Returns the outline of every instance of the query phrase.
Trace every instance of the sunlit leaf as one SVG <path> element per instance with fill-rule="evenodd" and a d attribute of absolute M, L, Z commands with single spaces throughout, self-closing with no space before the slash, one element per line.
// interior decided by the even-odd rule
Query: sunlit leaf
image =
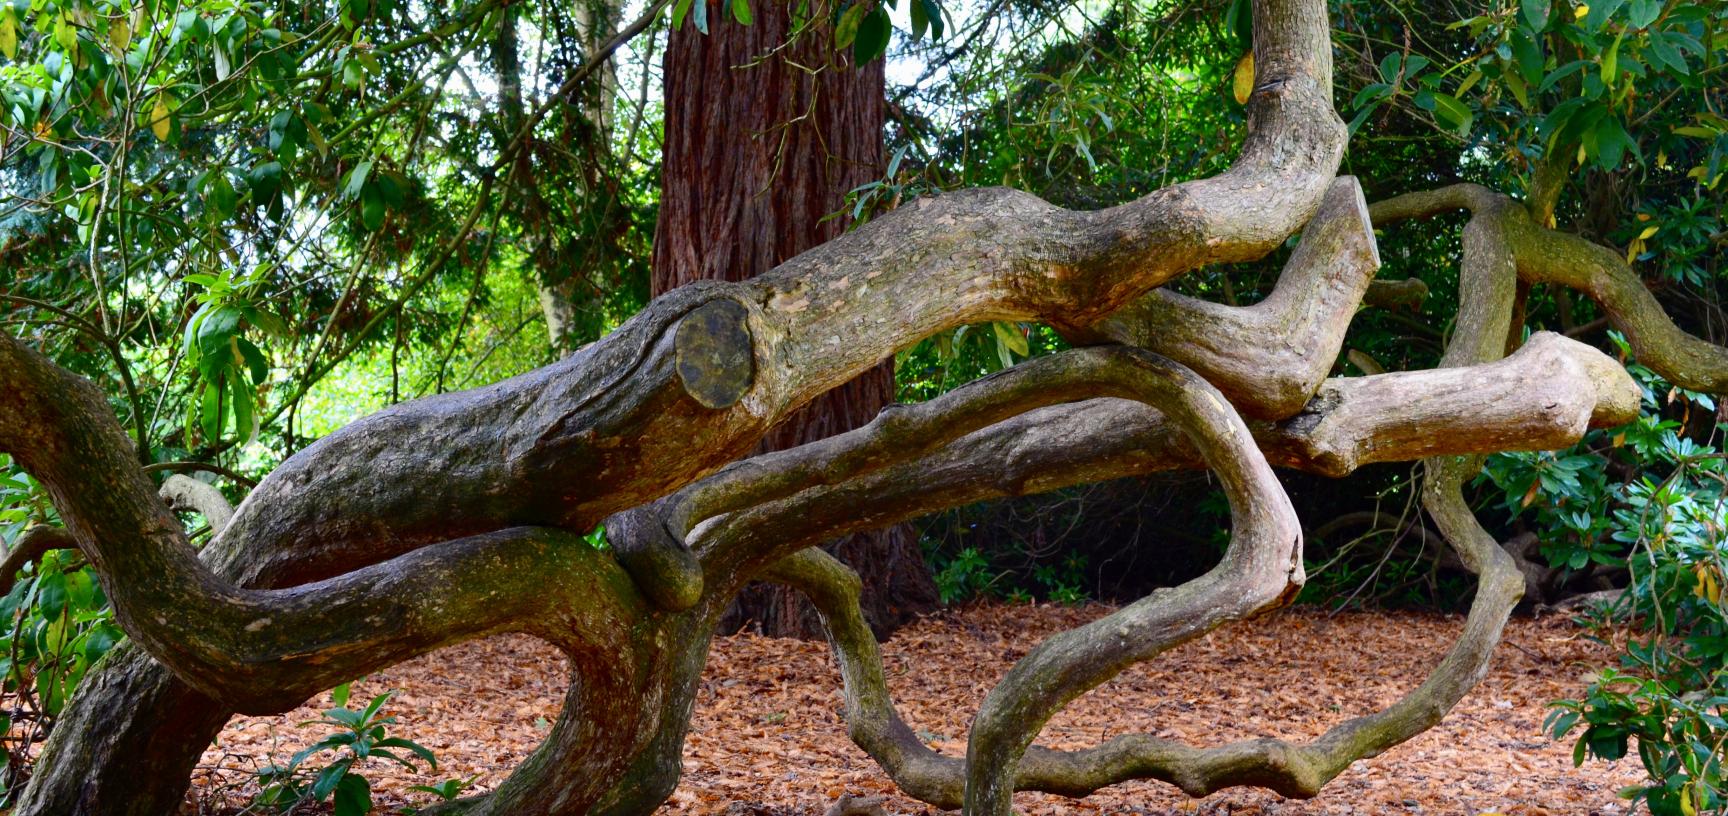
<path fill-rule="evenodd" d="M 1254 56 L 1251 50 L 1239 60 L 1233 72 L 1232 88 L 1234 97 L 1238 104 L 1246 104 L 1253 92 L 1255 76 Z"/>

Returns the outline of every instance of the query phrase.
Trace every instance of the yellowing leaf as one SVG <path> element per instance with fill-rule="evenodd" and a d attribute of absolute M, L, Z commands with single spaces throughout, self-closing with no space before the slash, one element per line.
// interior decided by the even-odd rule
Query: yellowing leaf
<path fill-rule="evenodd" d="M 1638 236 L 1638 240 L 1646 240 L 1655 235 L 1660 230 L 1660 225 L 1653 225 L 1644 229 Z"/>
<path fill-rule="evenodd" d="M 0 52 L 9 60 L 15 59 L 17 45 L 17 25 L 11 11 L 9 10 L 4 13 L 0 13 Z"/>
<path fill-rule="evenodd" d="M 1590 8 L 1587 4 L 1579 4 L 1574 11 L 1575 19 L 1582 19 L 1589 14 Z"/>
<path fill-rule="evenodd" d="M 158 140 L 166 141 L 170 131 L 170 111 L 162 94 L 158 94 L 150 116 L 150 124 L 151 130 Z"/>
<path fill-rule="evenodd" d="M 1233 81 L 1233 91 L 1236 101 L 1240 104 L 1246 104 L 1253 92 L 1255 74 L 1253 54 L 1250 50 L 1239 62 L 1234 70 Z"/>
<path fill-rule="evenodd" d="M 1022 334 L 1019 328 L 1011 323 L 994 322 L 993 329 L 1000 343 L 1011 351 L 1023 357 L 1029 356 L 1029 345 L 1026 336 Z"/>
<path fill-rule="evenodd" d="M 124 53 L 129 49 L 132 33 L 130 22 L 126 18 L 122 17 L 111 22 L 108 31 L 109 41 L 118 52 Z"/>
<path fill-rule="evenodd" d="M 1471 73 L 1459 86 L 1456 93 L 1457 96 L 1461 97 L 1483 78 L 1483 71 L 1477 70 Z"/>
<path fill-rule="evenodd" d="M 1602 58 L 1601 67 L 1601 78 L 1605 85 L 1612 87 L 1616 78 L 1618 62 L 1618 51 L 1625 32 L 1623 30 Z"/>

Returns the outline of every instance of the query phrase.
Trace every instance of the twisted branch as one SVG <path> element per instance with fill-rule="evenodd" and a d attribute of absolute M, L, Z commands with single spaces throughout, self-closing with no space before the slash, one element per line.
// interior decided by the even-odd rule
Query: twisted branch
<path fill-rule="evenodd" d="M 1567 287 L 1591 297 L 1607 313 L 1612 324 L 1625 334 L 1638 360 L 1681 388 L 1714 393 L 1728 393 L 1728 349 L 1683 331 L 1671 320 L 1637 274 L 1616 251 L 1568 233 L 1547 229 L 1534 221 L 1525 207 L 1509 197 L 1475 184 L 1460 184 L 1434 190 L 1405 194 L 1373 205 L 1369 212 L 1377 224 L 1430 216 L 1448 210 L 1469 209 L 1472 223 L 1492 224 L 1503 252 L 1509 254 L 1519 279 L 1529 283 L 1548 283 Z"/>

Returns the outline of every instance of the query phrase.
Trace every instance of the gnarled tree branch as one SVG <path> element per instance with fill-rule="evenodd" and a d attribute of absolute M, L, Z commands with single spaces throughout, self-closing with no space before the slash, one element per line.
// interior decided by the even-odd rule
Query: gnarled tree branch
<path fill-rule="evenodd" d="M 1359 185 L 1353 177 L 1341 177 L 1334 182 L 1269 296 L 1253 306 L 1233 308 L 1157 289 L 1098 324 L 1089 332 L 1118 342 L 1152 350 L 1188 366 L 1217 386 L 1246 417 L 1280 420 L 1299 411 L 1333 367 L 1352 317 L 1381 262 Z"/>
<path fill-rule="evenodd" d="M 1638 359 L 1672 383 L 1688 389 L 1716 393 L 1728 393 L 1728 349 L 1694 336 L 1676 326 L 1638 276 L 1615 251 L 1571 234 L 1542 227 L 1515 199 L 1477 185 L 1463 184 L 1408 194 L 1374 204 L 1369 211 L 1377 224 L 1429 216 L 1449 210 L 1466 209 L 1472 213 L 1471 223 L 1492 223 L 1500 235 L 1501 250 L 1510 255 L 1520 280 L 1530 283 L 1549 283 L 1567 287 L 1592 297 L 1608 314 L 1613 325 L 1624 333 Z"/>

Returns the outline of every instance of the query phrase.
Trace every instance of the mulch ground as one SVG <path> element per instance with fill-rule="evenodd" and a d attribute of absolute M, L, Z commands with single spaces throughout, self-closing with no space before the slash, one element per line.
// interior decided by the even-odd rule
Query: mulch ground
<path fill-rule="evenodd" d="M 1563 618 L 1513 620 L 1487 679 L 1433 730 L 1379 757 L 1359 762 L 1314 799 L 1300 802 L 1255 789 L 1228 791 L 1195 801 L 1160 783 L 1127 783 L 1078 801 L 1034 793 L 1016 797 L 1022 814 L 1507 814 L 1624 814 L 1615 791 L 1641 778 L 1635 760 L 1572 767 L 1570 745 L 1548 741 L 1540 728 L 1549 700 L 1579 694 L 1590 671 L 1611 661 L 1613 655 Z M 1040 742 L 1062 748 L 1084 747 L 1126 732 L 1148 732 L 1205 746 L 1255 736 L 1309 739 L 1342 720 L 1381 709 L 1418 683 L 1449 646 L 1462 617 L 1298 609 L 1221 630 L 1133 670 L 1078 700 L 1049 724 Z M 661 815 L 818 816 L 841 794 L 887 794 L 889 814 L 930 814 L 928 806 L 900 796 L 871 760 L 848 741 L 839 714 L 839 675 L 825 644 L 742 635 L 716 640 L 687 745 L 683 781 Z M 454 647 L 390 669 L 355 685 L 354 700 L 396 688 L 389 710 L 402 721 L 390 731 L 430 746 L 440 760 L 439 772 L 414 774 L 379 764 L 367 769 L 385 813 L 430 800 L 408 786 L 473 776 L 476 790 L 495 785 L 538 744 L 559 709 L 566 678 L 559 653 L 528 637 L 503 637 Z M 887 673 L 902 714 L 927 741 L 947 754 L 964 755 L 964 732 L 978 702 L 1009 665 L 1044 636 L 1109 612 L 1108 608 L 986 605 L 945 612 L 906 629 L 883 648 Z M 301 726 L 330 704 L 327 695 L 286 716 L 235 719 L 209 754 L 188 812 L 220 813 L 246 794 L 250 769 L 288 755 L 326 733 L 328 726 Z"/>

